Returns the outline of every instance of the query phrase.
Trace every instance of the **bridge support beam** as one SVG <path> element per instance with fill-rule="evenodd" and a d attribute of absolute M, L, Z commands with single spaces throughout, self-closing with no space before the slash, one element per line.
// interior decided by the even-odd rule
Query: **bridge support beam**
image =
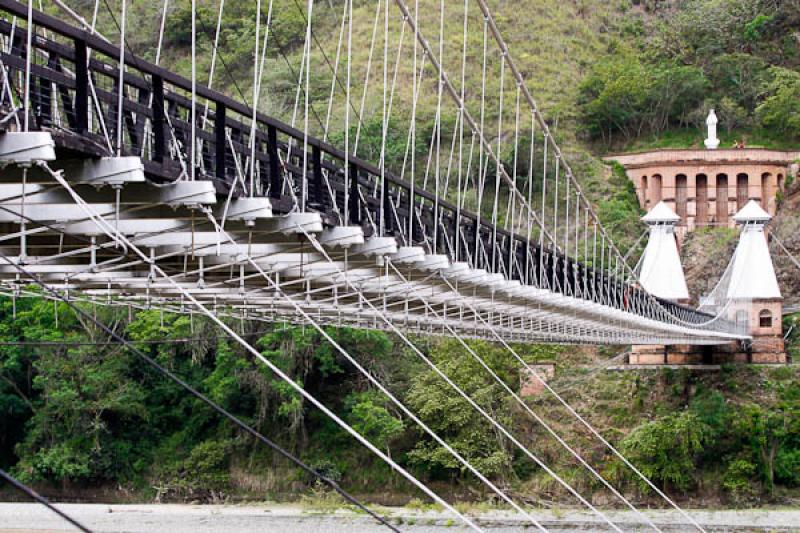
<path fill-rule="evenodd" d="M 24 166 L 37 161 L 52 161 L 56 159 L 54 140 L 49 132 L 8 132 L 0 135 L 0 165 L 16 164 Z"/>

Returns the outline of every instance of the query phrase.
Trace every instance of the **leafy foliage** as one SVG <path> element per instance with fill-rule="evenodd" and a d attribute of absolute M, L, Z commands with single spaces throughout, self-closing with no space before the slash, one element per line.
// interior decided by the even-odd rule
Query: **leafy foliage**
<path fill-rule="evenodd" d="M 414 377 L 407 398 L 410 406 L 431 429 L 444 438 L 456 450 L 485 475 L 508 476 L 512 457 L 509 444 L 503 436 L 494 430 L 487 420 L 477 412 L 440 377 L 432 371 L 425 371 Z M 508 394 L 492 380 L 469 353 L 456 340 L 448 340 L 434 346 L 429 355 L 445 375 L 454 381 L 480 406 L 502 425 L 509 427 L 512 421 Z M 440 475 L 466 472 L 465 468 L 441 447 L 422 434 L 421 439 L 409 454 L 410 461 Z M 486 343 L 476 342 L 472 347 L 502 376 L 510 377 L 508 354 L 503 351 Z"/>
<path fill-rule="evenodd" d="M 765 100 L 755 109 L 760 121 L 766 127 L 773 128 L 777 131 L 795 138 L 800 134 L 800 94 L 800 73 L 795 71 L 775 67 L 769 70 L 774 78 L 766 85 Z"/>
<path fill-rule="evenodd" d="M 696 461 L 708 440 L 708 428 L 701 423 L 696 415 L 690 412 L 684 412 L 666 416 L 638 427 L 622 441 L 622 451 L 634 464 L 639 465 L 643 473 L 651 480 L 683 490 L 690 488 L 695 481 Z M 647 486 L 642 480 L 639 486 L 644 490 L 648 490 Z"/>
<path fill-rule="evenodd" d="M 390 443 L 404 432 L 405 426 L 402 420 L 391 414 L 385 405 L 386 401 L 384 396 L 376 391 L 352 392 L 344 402 L 348 412 L 348 419 L 353 428 L 376 446 L 388 451 Z"/>
<path fill-rule="evenodd" d="M 659 135 L 672 129 L 689 126 L 701 127 L 709 108 L 716 108 L 723 131 L 729 134 L 734 131 L 747 134 L 774 144 L 761 130 L 772 131 L 797 138 L 797 68 L 800 57 L 800 44 L 793 36 L 800 18 L 797 2 L 767 2 L 759 0 L 692 0 L 681 4 L 679 9 L 670 9 L 671 3 L 653 3 L 647 16 L 634 10 L 626 14 L 624 27 L 642 26 L 644 30 L 632 34 L 626 44 L 614 43 L 609 55 L 596 64 L 580 86 L 581 96 L 579 102 L 583 118 L 588 122 L 590 135 L 610 142 L 614 136 L 621 136 L 629 144 L 643 135 Z"/>
<path fill-rule="evenodd" d="M 583 117 L 591 135 L 609 137 L 619 131 L 627 140 L 639 136 L 646 132 L 660 132 L 672 125 L 686 124 L 690 113 L 702 100 L 709 84 L 701 70 L 695 67 L 669 64 L 645 64 L 636 55 L 623 51 L 606 60 L 599 62 L 581 84 L 580 88 Z"/>
<path fill-rule="evenodd" d="M 572 3 L 547 1 L 523 2 L 513 17 L 497 17 L 530 87 L 550 117 L 551 130 L 568 152 L 577 174 L 598 201 L 598 213 L 624 253 L 638 236 L 639 207 L 629 183 L 618 167 L 605 177 L 595 160 L 573 146 L 576 129 L 588 137 L 688 147 L 711 106 L 718 110 L 724 143 L 743 135 L 773 147 L 797 137 L 800 124 L 797 28 L 800 17 L 798 1 L 689 0 L 685 2 L 581 2 Z M 164 486 L 170 497 L 222 498 L 228 492 L 242 490 L 241 472 L 273 481 L 275 490 L 314 482 L 231 427 L 117 346 L 69 346 L 67 342 L 108 340 L 62 307 L 37 298 L 0 299 L 0 339 L 63 342 L 59 347 L 4 346 L 0 353 L 0 461 L 27 479 L 64 485 Z M 615 422 L 611 433 L 636 465 L 671 492 L 698 489 L 708 479 L 716 480 L 735 501 L 762 496 L 761 490 L 800 486 L 800 430 L 798 426 L 800 387 L 791 368 L 787 376 L 770 376 L 761 389 L 751 384 L 765 373 L 725 372 L 705 387 L 678 373 L 663 381 L 639 376 L 598 391 L 583 385 L 576 391 L 593 402 L 590 416 Z M 142 349 L 247 422 L 289 448 L 337 481 L 383 492 L 396 479 L 390 472 L 256 360 L 203 321 L 152 311 L 138 311 L 130 321 L 116 311 L 97 310 Z M 247 324 L 244 333 L 268 359 L 400 463 L 436 480 L 454 480 L 468 487 L 475 482 L 452 457 L 398 412 L 315 329 L 278 326 L 258 333 Z M 380 332 L 326 328 L 329 335 L 483 472 L 511 484 L 524 483 L 540 473 L 437 375 L 390 337 Z M 297 66 L 305 22 L 295 0 L 277 0 L 271 37 L 288 58 L 268 57 L 262 109 L 284 119 L 290 116 L 297 76 L 286 63 Z M 512 409 L 507 394 L 455 340 L 432 340 L 425 352 L 442 370 L 506 427 L 528 431 L 530 422 Z M 252 79 L 255 3 L 231 2 L 225 8 L 216 86 L 239 98 Z M 163 64 L 186 75 L 190 3 L 181 0 L 170 7 Z M 131 1 L 131 45 L 137 53 L 153 60 L 156 19 L 150 2 Z M 518 365 L 496 346 L 478 342 L 471 344 L 511 388 L 518 386 Z M 198 2 L 200 72 L 207 72 L 216 13 L 215 2 Z M 407 123 L 391 121 L 387 127 L 385 157 L 388 168 L 399 171 L 408 147 Z M 380 157 L 384 129 L 379 119 L 361 125 L 358 154 L 375 163 Z M 374 6 L 356 1 L 354 22 L 355 54 L 366 54 Z M 541 194 L 542 151 L 538 148 L 532 162 L 524 149 L 515 168 L 522 182 L 533 168 L 533 194 Z M 563 349 L 536 345 L 525 350 L 529 360 L 559 359 L 559 372 L 570 372 Z M 330 86 L 318 68 L 312 68 L 310 100 L 321 111 Z M 414 151 L 420 161 L 428 152 L 434 124 L 419 123 Z M 314 31 L 329 53 L 334 48 L 338 28 L 319 24 Z M 333 111 L 330 141 L 342 146 L 342 109 Z M 114 23 L 101 11 L 98 23 L 104 34 L 115 35 Z M 435 92 L 422 91 L 420 109 L 431 111 Z M 557 462 L 561 456 L 541 439 L 532 441 Z M 513 169 L 513 156 L 507 143 L 501 155 L 507 169 Z M 467 73 L 467 92 L 481 87 L 475 73 Z M 639 482 L 616 465 L 618 476 L 630 487 Z M 585 443 L 582 451 L 602 462 L 607 459 Z M 342 10 L 339 5 L 321 3 L 314 10 Z M 400 73 L 398 93 L 409 84 L 409 76 Z M 91 18 L 91 4 L 79 3 L 84 17 Z M 495 166 L 489 165 L 486 179 L 492 185 Z M 488 102 L 487 114 L 497 113 L 496 102 Z M 380 109 L 380 102 L 367 100 L 366 108 Z M 492 95 L 498 81 L 493 78 L 487 87 Z M 442 131 L 451 132 L 455 124 L 444 122 Z M 396 101 L 396 109 L 408 108 L 408 102 Z"/>

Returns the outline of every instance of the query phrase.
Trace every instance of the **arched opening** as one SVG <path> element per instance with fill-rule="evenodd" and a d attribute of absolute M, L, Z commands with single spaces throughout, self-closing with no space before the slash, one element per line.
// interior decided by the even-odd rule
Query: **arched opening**
<path fill-rule="evenodd" d="M 761 207 L 770 213 L 770 207 L 774 197 L 775 191 L 773 179 L 771 173 L 763 173 L 761 177 Z"/>
<path fill-rule="evenodd" d="M 718 225 L 727 225 L 728 221 L 728 178 L 726 174 L 719 174 L 716 178 L 716 221 Z"/>
<path fill-rule="evenodd" d="M 761 180 L 761 205 L 765 210 L 769 204 L 772 194 L 774 194 L 772 190 L 772 177 L 771 173 L 762 173 Z"/>
<path fill-rule="evenodd" d="M 736 181 L 737 189 L 736 187 L 737 195 L 737 211 L 743 208 L 747 202 L 749 197 L 749 192 L 748 188 L 749 184 L 749 180 L 748 175 L 744 173 L 741 173 L 736 176 L 737 182 Z"/>
<path fill-rule="evenodd" d="M 661 201 L 662 193 L 662 177 L 658 174 L 654 174 L 650 179 L 649 187 L 650 197 L 650 201 L 651 205 L 654 205 Z"/>
<path fill-rule="evenodd" d="M 759 328 L 771 328 L 773 319 L 772 318 L 772 314 L 770 310 L 764 309 L 759 312 Z"/>
<path fill-rule="evenodd" d="M 698 174 L 696 177 L 696 216 L 695 223 L 699 226 L 708 224 L 708 177 L 704 174 Z"/>
<path fill-rule="evenodd" d="M 676 189 L 675 193 L 676 205 L 676 213 L 680 218 L 682 223 L 686 223 L 687 211 L 687 176 L 684 174 L 678 174 L 675 178 L 675 185 Z"/>
<path fill-rule="evenodd" d="M 640 195 L 641 205 L 647 209 L 649 200 L 648 195 L 648 176 L 642 176 L 641 178 Z"/>

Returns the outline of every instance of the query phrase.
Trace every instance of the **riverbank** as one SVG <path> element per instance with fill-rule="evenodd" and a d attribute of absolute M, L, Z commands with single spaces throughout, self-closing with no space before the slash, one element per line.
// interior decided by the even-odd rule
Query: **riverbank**
<path fill-rule="evenodd" d="M 96 533 L 133 533 L 159 531 L 174 533 L 238 533 L 257 531 L 348 533 L 359 533 L 384 530 L 374 520 L 347 509 L 315 509 L 309 506 L 272 504 L 240 506 L 161 504 L 133 505 L 83 504 L 62 504 L 60 508 Z M 724 510 L 717 511 L 693 510 L 688 514 L 707 531 L 734 532 L 800 531 L 800 508 L 792 509 Z M 0 533 L 52 533 L 73 530 L 71 526 L 42 506 L 28 503 L 0 503 Z M 403 530 L 418 533 L 463 530 L 457 518 L 447 512 L 401 508 L 379 508 L 380 512 Z M 530 514 L 549 530 L 562 532 L 606 531 L 610 529 L 598 516 L 579 510 L 547 511 L 532 510 Z M 495 510 L 468 512 L 480 526 L 495 533 L 515 532 L 533 529 L 533 524 L 524 517 L 509 511 Z M 663 531 L 692 531 L 692 524 L 677 512 L 649 509 L 645 514 Z M 608 511 L 607 516 L 624 531 L 644 531 L 648 529 L 636 514 L 626 511 Z"/>

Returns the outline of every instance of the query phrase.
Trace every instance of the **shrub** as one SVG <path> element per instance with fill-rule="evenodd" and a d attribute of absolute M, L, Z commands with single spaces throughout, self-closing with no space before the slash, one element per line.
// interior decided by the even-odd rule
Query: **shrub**
<path fill-rule="evenodd" d="M 414 376 L 406 396 L 409 407 L 428 425 L 486 476 L 501 476 L 510 474 L 512 458 L 507 440 L 490 426 L 486 419 L 475 410 L 433 371 L 425 371 Z M 501 424 L 507 427 L 511 425 L 510 397 L 454 339 L 435 343 L 430 354 L 437 366 Z M 466 472 L 465 468 L 445 450 L 426 436 L 420 439 L 408 455 L 410 461 L 434 473 L 449 476 Z M 474 342 L 472 347 L 501 377 L 518 380 L 517 374 L 507 371 L 512 365 L 509 355 L 503 349 L 484 342 Z"/>
<path fill-rule="evenodd" d="M 782 449 L 777 454 L 775 464 L 775 474 L 776 480 L 790 486 L 800 486 L 800 449 Z"/>
<path fill-rule="evenodd" d="M 731 494 L 734 501 L 741 501 L 753 496 L 756 492 L 755 488 L 752 481 L 757 469 L 756 465 L 744 459 L 738 459 L 729 464 L 722 481 L 722 487 Z"/>
<path fill-rule="evenodd" d="M 168 487 L 180 494 L 203 495 L 214 501 L 218 500 L 230 486 L 229 459 L 230 441 L 208 440 L 196 445 L 185 459 L 174 464 L 168 471 Z"/>
<path fill-rule="evenodd" d="M 338 465 L 327 459 L 319 459 L 321 460 L 314 461 L 309 464 L 311 468 L 321 475 L 335 482 L 341 481 L 342 477 L 342 472 Z M 312 482 L 316 482 L 317 478 L 312 476 L 309 474 Z"/>
<path fill-rule="evenodd" d="M 709 430 L 694 413 L 687 411 L 667 416 L 639 426 L 622 441 L 622 452 L 649 478 L 664 485 L 670 484 L 681 491 L 691 487 L 695 481 L 694 474 L 696 467 L 696 459 L 703 449 L 709 437 Z M 640 487 L 646 491 L 648 487 L 643 481 L 639 481 Z"/>
<path fill-rule="evenodd" d="M 370 392 L 353 393 L 349 395 L 345 402 L 348 409 L 350 422 L 354 429 L 364 436 L 377 447 L 388 451 L 388 447 L 391 441 L 403 433 L 404 425 L 402 420 L 392 415 L 385 407 L 386 400 L 382 393 Z"/>

